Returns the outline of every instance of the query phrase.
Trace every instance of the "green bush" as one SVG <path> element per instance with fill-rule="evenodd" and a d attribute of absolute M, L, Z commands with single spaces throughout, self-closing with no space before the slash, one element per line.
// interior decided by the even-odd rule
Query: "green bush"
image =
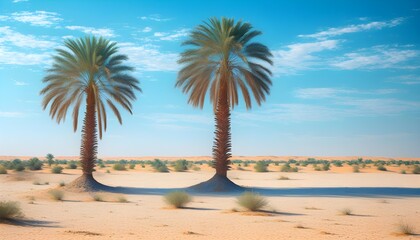
<path fill-rule="evenodd" d="M 413 170 L 412 171 L 413 174 L 420 174 L 420 166 L 419 165 L 415 165 Z"/>
<path fill-rule="evenodd" d="M 183 191 L 176 191 L 168 193 L 164 196 L 164 200 L 167 204 L 172 206 L 176 208 L 184 208 L 187 203 L 191 202 L 192 198 L 189 194 Z"/>
<path fill-rule="evenodd" d="M 134 169 L 135 168 L 135 164 L 130 164 L 129 167 L 129 169 Z"/>
<path fill-rule="evenodd" d="M 41 170 L 43 165 L 43 164 L 39 159 L 35 157 L 36 158 L 31 158 L 27 163 L 27 167 L 31 170 Z"/>
<path fill-rule="evenodd" d="M 22 217 L 22 214 L 21 209 L 18 202 L 8 201 L 0 201 L 0 221 L 14 219 Z"/>
<path fill-rule="evenodd" d="M 24 165 L 22 164 L 18 164 L 14 166 L 14 170 L 18 172 L 24 171 L 25 169 Z"/>
<path fill-rule="evenodd" d="M 280 169 L 281 172 L 298 172 L 298 168 L 296 167 L 291 167 L 289 163 L 285 163 L 287 164 L 282 165 Z"/>
<path fill-rule="evenodd" d="M 62 200 L 64 196 L 64 192 L 60 190 L 56 189 L 51 189 L 53 190 L 48 191 L 49 195 L 53 198 L 52 199 L 59 201 L 61 201 Z"/>
<path fill-rule="evenodd" d="M 378 164 L 377 166 L 377 170 L 382 171 L 387 171 L 386 167 L 381 164 Z"/>
<path fill-rule="evenodd" d="M 244 192 L 242 195 L 237 198 L 237 203 L 242 207 L 250 211 L 256 211 L 260 210 L 268 204 L 267 200 L 259 195 L 259 194 L 251 192 Z"/>
<path fill-rule="evenodd" d="M 267 170 L 268 164 L 264 161 L 259 161 L 255 164 L 254 168 L 256 172 L 268 172 L 268 168 Z"/>
<path fill-rule="evenodd" d="M 166 163 L 158 159 L 155 159 L 152 163 L 152 167 L 153 167 L 155 171 L 160 172 L 169 172 L 168 167 L 167 169 Z"/>
<path fill-rule="evenodd" d="M 53 163 L 54 165 L 54 156 L 50 153 L 49 152 L 46 156 L 47 162 L 50 167 Z"/>
<path fill-rule="evenodd" d="M 174 165 L 174 171 L 177 172 L 183 172 L 187 170 L 188 168 L 188 162 L 185 160 L 177 160 Z"/>
<path fill-rule="evenodd" d="M 123 171 L 127 170 L 125 164 L 117 163 L 113 165 L 113 169 L 117 171 Z"/>
<path fill-rule="evenodd" d="M 0 174 L 7 174 L 7 172 L 6 168 L 2 165 L 0 165 Z"/>
<path fill-rule="evenodd" d="M 63 169 L 63 167 L 57 165 L 55 166 L 51 169 L 51 171 L 52 173 L 57 174 L 61 174 Z"/>
<path fill-rule="evenodd" d="M 330 169 L 330 163 L 324 163 L 322 167 L 322 170 L 325 171 L 329 171 Z"/>
<path fill-rule="evenodd" d="M 76 162 L 72 161 L 73 162 L 69 162 L 67 165 L 67 168 L 70 169 L 77 169 L 77 165 Z"/>

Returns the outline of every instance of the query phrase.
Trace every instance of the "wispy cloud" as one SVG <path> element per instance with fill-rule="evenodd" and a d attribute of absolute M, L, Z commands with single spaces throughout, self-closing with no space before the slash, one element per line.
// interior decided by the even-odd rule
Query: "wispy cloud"
<path fill-rule="evenodd" d="M 13 3 L 26 2 L 30 0 L 28 0 L 13 0 Z"/>
<path fill-rule="evenodd" d="M 54 25 L 55 25 L 63 19 L 59 17 L 59 14 L 54 12 L 40 11 L 31 12 L 27 11 L 23 11 L 21 12 L 15 12 L 13 13 L 9 16 L 0 16 L 0 20 L 3 21 L 15 21 L 25 23 L 27 23 L 33 26 L 50 27 Z"/>
<path fill-rule="evenodd" d="M 171 18 L 163 18 L 158 14 L 151 14 L 153 15 L 145 16 L 141 16 L 140 19 L 143 20 L 147 20 L 159 22 L 164 22 L 172 20 Z"/>
<path fill-rule="evenodd" d="M 0 66 L 1 64 L 12 65 L 33 65 L 46 64 L 50 63 L 51 59 L 51 53 L 44 52 L 42 53 L 29 53 L 10 50 L 7 49 L 1 46 L 0 47 Z"/>
<path fill-rule="evenodd" d="M 12 112 L 0 111 L 0 117 L 9 118 L 22 117 L 24 114 L 21 112 Z"/>
<path fill-rule="evenodd" d="M 153 31 L 152 30 L 152 28 L 150 27 L 146 27 L 141 31 L 145 33 Z"/>
<path fill-rule="evenodd" d="M 410 74 L 408 75 L 403 75 L 391 78 L 391 81 L 407 85 L 416 85 L 420 84 L 420 75 L 416 75 Z"/>
<path fill-rule="evenodd" d="M 288 45 L 284 49 L 276 50 L 272 52 L 274 57 L 274 68 L 273 72 L 276 74 L 290 74 L 295 72 L 299 70 L 307 69 L 320 64 L 319 59 L 315 54 L 325 51 L 333 50 L 338 47 L 339 41 L 337 40 L 325 40 L 321 41 L 306 43 L 299 43 Z"/>
<path fill-rule="evenodd" d="M 161 52 L 158 46 L 150 44 L 144 45 L 137 45 L 133 43 L 123 43 L 119 44 L 121 52 L 125 54 L 129 57 L 129 61 L 134 64 L 137 69 L 141 71 L 177 71 L 179 67 L 177 63 L 178 55 L 177 53 L 167 52 Z"/>
<path fill-rule="evenodd" d="M 28 83 L 21 81 L 15 81 L 15 85 L 18 86 L 25 86 L 30 85 Z"/>
<path fill-rule="evenodd" d="M 396 89 L 386 89 L 364 90 L 348 89 L 338 88 L 303 88 L 297 89 L 294 93 L 296 98 L 307 99 L 312 99 L 335 98 L 340 98 L 347 97 L 350 95 L 354 96 L 355 95 L 385 95 L 397 93 L 399 91 Z"/>
<path fill-rule="evenodd" d="M 113 30 L 108 28 L 97 28 L 82 26 L 67 26 L 64 28 L 66 28 L 70 30 L 75 30 L 80 31 L 87 34 L 97 35 L 105 37 L 113 37 L 117 36 L 115 35 Z"/>
<path fill-rule="evenodd" d="M 18 47 L 35 48 L 45 49 L 52 48 L 56 46 L 56 43 L 51 41 L 41 39 L 36 37 L 32 35 L 25 35 L 20 33 L 13 30 L 8 26 L 3 26 L 5 27 L 0 27 L 0 44 L 7 43 Z"/>
<path fill-rule="evenodd" d="M 167 41 L 174 41 L 178 40 L 182 37 L 188 36 L 190 31 L 189 29 L 183 28 L 184 29 L 175 30 L 171 32 L 156 32 L 155 31 L 154 36 L 159 38 L 160 40 Z"/>
<path fill-rule="evenodd" d="M 375 21 L 367 23 L 354 25 L 345 26 L 345 27 L 332 28 L 312 34 L 304 35 L 297 35 L 300 37 L 312 38 L 321 39 L 327 39 L 327 38 L 339 36 L 344 34 L 360 32 L 375 29 L 391 28 L 401 24 L 404 20 L 404 18 L 400 17 L 401 18 L 396 18 L 389 21 Z"/>
<path fill-rule="evenodd" d="M 374 69 L 397 68 L 416 68 L 420 67 L 419 65 L 411 65 L 407 63 L 407 61 L 420 56 L 420 51 L 405 48 L 388 46 L 383 45 L 379 45 L 371 48 L 361 49 L 357 51 L 353 52 L 347 53 L 342 57 L 337 58 L 331 65 L 338 68 L 347 70 L 358 69 Z"/>

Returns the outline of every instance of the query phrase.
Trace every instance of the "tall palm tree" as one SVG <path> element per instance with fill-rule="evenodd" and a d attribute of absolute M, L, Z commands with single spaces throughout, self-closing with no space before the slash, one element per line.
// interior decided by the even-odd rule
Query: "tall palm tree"
<path fill-rule="evenodd" d="M 138 80 L 128 73 L 135 69 L 124 64 L 128 57 L 119 53 L 116 43 L 105 39 L 87 36 L 79 39 L 67 39 L 64 43 L 64 48 L 58 48 L 52 64 L 43 80 L 46 85 L 40 93 L 43 97 L 42 105 L 44 110 L 50 105 L 50 116 L 59 123 L 65 120 L 69 108 L 73 107 L 72 115 L 73 119 L 73 130 L 77 131 L 80 105 L 85 101 L 86 107 L 82 131 L 82 138 L 80 152 L 80 159 L 83 172 L 82 176 L 74 181 L 73 186 L 88 190 L 104 186 L 96 182 L 92 175 L 97 157 L 97 129 L 101 138 L 107 127 L 106 103 L 116 116 L 120 124 L 122 124 L 121 114 L 115 104 L 117 103 L 132 114 L 132 103 L 136 98 L 133 90 L 140 90 Z"/>
<path fill-rule="evenodd" d="M 238 103 L 240 98 L 237 91 L 241 91 L 247 109 L 251 108 L 252 104 L 251 99 L 251 94 L 259 106 L 265 100 L 265 96 L 269 94 L 271 83 L 270 77 L 271 73 L 268 68 L 272 63 L 272 55 L 267 47 L 259 43 L 251 42 L 254 38 L 262 33 L 252 28 L 251 24 L 240 21 L 236 22 L 232 19 L 223 18 L 220 20 L 212 17 L 208 22 L 198 26 L 192 31 L 189 37 L 183 44 L 190 47 L 181 54 L 179 63 L 183 65 L 178 75 L 176 86 L 182 89 L 183 93 L 188 94 L 189 98 L 188 102 L 195 107 L 203 108 L 205 97 L 208 91 L 214 109 L 216 126 L 213 150 L 213 166 L 216 170 L 216 176 L 209 181 L 217 179 L 227 180 L 227 172 L 229 168 L 231 153 L 230 112 Z"/>

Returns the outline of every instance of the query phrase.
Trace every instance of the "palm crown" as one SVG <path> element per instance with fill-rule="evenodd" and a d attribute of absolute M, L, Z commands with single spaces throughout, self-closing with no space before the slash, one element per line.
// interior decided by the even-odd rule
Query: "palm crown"
<path fill-rule="evenodd" d="M 221 21 L 216 18 L 211 18 L 208 23 L 201 24 L 193 30 L 188 40 L 182 44 L 192 47 L 182 53 L 178 62 L 184 66 L 179 73 L 176 86 L 182 88 L 183 92 L 189 94 L 189 102 L 194 106 L 202 108 L 204 104 L 205 97 L 209 89 L 210 99 L 216 109 L 220 86 L 226 86 L 229 104 L 232 108 L 239 103 L 238 90 L 241 91 L 247 108 L 251 108 L 251 93 L 259 106 L 265 99 L 265 95 L 269 93 L 271 82 L 270 78 L 271 73 L 267 66 L 272 64 L 271 57 L 272 55 L 267 47 L 259 43 L 255 43 L 249 42 L 255 37 L 262 33 L 259 31 L 253 30 L 251 25 L 240 21 L 235 24 L 233 19 L 222 18 Z"/>
<path fill-rule="evenodd" d="M 58 54 L 53 57 L 53 63 L 52 67 L 48 69 L 48 73 L 42 81 L 48 85 L 40 92 L 45 95 L 42 103 L 44 111 L 50 103 L 50 116 L 56 119 L 58 123 L 65 120 L 68 109 L 73 105 L 73 127 L 75 132 L 77 130 L 80 105 L 90 92 L 93 96 L 99 127 L 99 135 L 102 139 L 102 131 L 107 129 L 107 117 L 104 101 L 114 113 L 121 124 L 122 122 L 121 115 L 114 103 L 115 102 L 131 113 L 132 106 L 131 101 L 136 99 L 134 90 L 142 91 L 138 86 L 139 81 L 127 73 L 134 70 L 133 68 L 122 64 L 128 57 L 117 53 L 118 49 L 115 42 L 111 42 L 103 38 L 87 37 L 75 40 L 71 39 L 67 39 L 64 43 L 65 48 L 60 48 L 56 50 Z"/>

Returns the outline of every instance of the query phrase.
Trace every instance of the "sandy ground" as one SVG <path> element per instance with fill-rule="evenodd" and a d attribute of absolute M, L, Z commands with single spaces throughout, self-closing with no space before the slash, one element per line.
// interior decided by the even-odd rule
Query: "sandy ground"
<path fill-rule="evenodd" d="M 266 192 L 260 189 L 270 203 L 266 213 L 252 214 L 241 212 L 232 212 L 233 208 L 240 209 L 236 203 L 236 194 L 213 195 L 205 194 L 193 194 L 193 202 L 185 209 L 170 209 L 163 202 L 162 195 L 174 188 L 188 187 L 212 177 L 213 171 L 205 167 L 200 171 L 194 171 L 179 173 L 155 173 L 137 166 L 135 170 L 106 173 L 106 169 L 101 169 L 94 174 L 100 182 L 114 186 L 132 187 L 134 193 L 122 195 L 130 202 L 122 203 L 115 201 L 121 194 L 103 193 L 104 202 L 93 201 L 91 195 L 84 193 L 66 193 L 63 201 L 54 201 L 49 198 L 46 190 L 57 187 L 60 181 L 69 182 L 78 177 L 81 171 L 64 169 L 64 174 L 50 174 L 48 169 L 31 173 L 22 178 L 11 172 L 6 175 L 0 175 L 0 200 L 8 200 L 19 201 L 26 219 L 16 224 L 0 224 L 0 240 L 17 239 L 201 239 L 400 239 L 419 239 L 420 235 L 408 236 L 397 235 L 399 222 L 405 222 L 413 226 L 418 235 L 420 231 L 420 175 L 406 174 L 399 174 L 397 169 L 393 172 L 380 172 L 369 169 L 361 169 L 363 173 L 352 173 L 350 167 L 337 168 L 327 172 L 314 172 L 309 168 L 297 173 L 287 173 L 273 172 L 261 173 L 233 170 L 229 174 L 230 178 L 239 185 L 280 189 Z M 358 194 L 364 192 L 371 193 L 383 187 L 394 187 L 396 191 L 384 194 Z M 349 207 L 353 212 L 352 216 L 340 215 L 339 210 Z M 408 196 L 397 192 L 409 188 L 417 194 Z M 50 183 L 47 185 L 33 185 L 34 181 Z M 287 177 L 291 180 L 277 180 L 281 176 Z"/>

